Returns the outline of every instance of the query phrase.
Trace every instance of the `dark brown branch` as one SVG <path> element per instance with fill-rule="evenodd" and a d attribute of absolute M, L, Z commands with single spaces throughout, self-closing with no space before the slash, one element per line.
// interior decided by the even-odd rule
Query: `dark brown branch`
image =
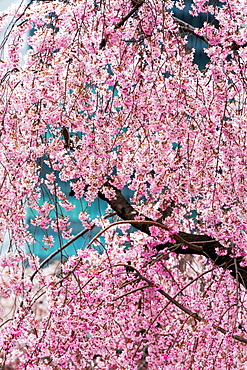
<path fill-rule="evenodd" d="M 194 35 L 198 38 L 201 39 L 209 45 L 209 43 L 206 36 L 202 35 L 204 36 L 199 35 L 195 32 L 196 28 L 189 24 L 185 22 L 174 16 L 172 16 L 173 20 L 179 25 L 180 29 L 182 32 L 186 32 L 190 33 Z"/>
<path fill-rule="evenodd" d="M 179 25 L 179 28 L 181 32 L 193 34 L 196 37 L 202 40 L 210 46 L 212 46 L 209 42 L 206 36 L 207 35 L 198 35 L 196 32 L 196 27 L 195 27 L 184 21 L 174 16 L 172 16 L 173 19 L 175 23 Z M 115 26 L 115 29 L 117 29 L 124 25 L 125 22 L 133 15 L 136 10 L 142 6 L 145 0 L 135 0 L 131 2 L 133 2 L 134 6 L 127 15 L 122 18 Z M 244 45 L 239 45 L 234 41 L 233 40 L 231 47 L 232 50 L 236 51 L 241 47 L 246 47 L 247 43 L 243 44 Z M 219 44 L 219 46 L 223 46 L 221 45 Z"/>
<path fill-rule="evenodd" d="M 120 21 L 116 24 L 114 28 L 117 29 L 123 26 L 128 19 L 141 7 L 145 0 L 135 0 L 132 2 L 134 6 L 133 7 Z M 100 51 L 102 49 L 106 46 L 107 42 L 107 38 L 103 38 L 100 43 L 99 47 Z"/>
<path fill-rule="evenodd" d="M 135 216 L 142 216 L 143 218 L 143 215 L 136 211 L 132 206 L 125 198 L 122 194 L 120 190 L 106 182 L 105 186 L 110 187 L 115 190 L 116 198 L 112 200 L 107 199 L 105 195 L 101 192 L 98 193 L 100 199 L 106 201 L 122 220 L 136 220 Z M 150 235 L 150 233 L 149 226 L 145 224 L 142 224 L 135 227 L 147 234 Z M 146 217 L 145 218 L 146 221 L 154 221 Z"/>
<path fill-rule="evenodd" d="M 196 30 L 196 27 L 194 27 L 186 22 L 185 22 L 174 16 L 172 16 L 173 20 L 178 24 L 181 31 L 187 33 L 193 34 L 196 37 L 202 40 L 210 46 L 214 46 L 211 44 L 210 44 L 206 36 L 207 35 L 198 35 L 195 30 Z M 247 43 L 246 43 L 242 45 L 238 45 L 234 40 L 231 45 L 231 50 L 237 51 L 238 50 L 242 47 L 242 48 L 247 46 Z M 217 45 L 223 47 L 221 46 L 223 45 L 219 44 Z"/>
<path fill-rule="evenodd" d="M 168 301 L 172 303 L 182 311 L 188 315 L 192 317 L 197 321 L 201 322 L 201 321 L 205 320 L 204 318 L 197 313 L 192 311 L 180 303 L 174 298 L 178 295 L 176 295 L 173 297 L 171 296 L 162 289 L 157 289 L 157 293 L 158 292 L 165 297 Z M 143 289 L 147 287 L 153 286 L 153 282 L 144 276 L 134 267 L 132 267 L 133 271 L 135 272 L 136 276 L 147 283 L 147 286 L 143 287 L 140 288 Z M 236 340 L 241 342 L 247 344 L 247 339 L 241 336 L 232 334 L 232 338 Z M 213 324 L 212 327 L 216 330 L 224 334 L 225 334 L 229 333 L 225 329 L 218 325 Z M 129 294 L 133 293 L 137 290 L 134 290 L 133 292 L 127 293 L 119 297 L 117 297 L 117 299 L 121 298 Z M 119 266 L 123 266 L 128 269 L 128 265 L 122 264 L 117 265 Z"/>
<path fill-rule="evenodd" d="M 11 33 L 14 28 L 14 27 L 18 22 L 25 14 L 27 10 L 28 10 L 35 0 L 30 0 L 30 1 L 26 6 L 21 14 L 15 19 L 15 16 L 13 16 L 13 17 L 7 28 L 7 29 L 4 34 L 4 37 L 0 45 L 0 51 L 2 51 Z M 25 1 L 21 1 L 21 2 L 17 10 L 15 15 L 18 13 L 21 6 L 24 2 Z"/>
<path fill-rule="evenodd" d="M 159 251 L 165 249 L 171 250 L 178 254 L 193 254 L 202 255 L 211 260 L 217 266 L 229 270 L 232 276 L 236 279 L 238 273 L 238 281 L 245 287 L 247 287 L 247 267 L 243 267 L 240 265 L 242 258 L 240 257 L 235 259 L 231 257 L 231 249 L 226 250 L 218 241 L 206 235 L 201 235 L 191 234 L 183 232 L 171 236 L 173 237 L 174 243 L 169 242 L 164 244 L 160 244 L 155 247 Z M 102 192 L 99 192 L 99 197 L 108 203 L 111 207 L 122 220 L 134 220 L 136 216 L 142 216 L 145 221 L 155 221 L 142 215 L 134 209 L 132 205 L 128 202 L 119 190 L 107 182 L 104 186 L 108 186 L 115 190 L 116 196 L 113 200 L 109 200 Z M 150 236 L 149 224 L 144 223 L 139 223 L 134 227 Z M 221 256 L 216 253 L 216 250 L 220 250 L 226 252 L 226 255 Z M 182 248 L 186 245 L 186 249 Z"/>
<path fill-rule="evenodd" d="M 124 25 L 124 24 L 137 10 L 141 7 L 145 0 L 141 0 L 139 1 L 135 1 L 133 2 L 134 6 L 115 26 L 115 29 L 117 29 Z"/>
<path fill-rule="evenodd" d="M 69 150 L 70 146 L 70 135 L 68 129 L 65 127 L 63 127 L 62 130 L 62 134 L 64 138 L 65 144 L 65 148 L 68 148 Z"/>

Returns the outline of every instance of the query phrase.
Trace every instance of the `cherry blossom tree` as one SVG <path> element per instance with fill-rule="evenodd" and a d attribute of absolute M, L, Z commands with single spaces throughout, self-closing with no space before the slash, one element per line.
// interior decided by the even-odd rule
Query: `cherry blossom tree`
<path fill-rule="evenodd" d="M 190 12 L 195 19 L 202 13 L 212 17 L 198 29 L 174 16 L 173 7 L 184 8 L 183 1 L 161 0 L 77 0 L 32 1 L 11 7 L 0 15 L 1 29 L 7 26 L 1 45 L 0 76 L 0 236 L 2 242 L 8 243 L 8 250 L 0 259 L 0 301 L 1 305 L 0 340 L 2 369 L 106 369 L 110 370 L 173 369 L 245 369 L 247 358 L 246 290 L 247 280 L 247 229 L 246 224 L 247 202 L 247 110 L 246 106 L 247 54 L 247 0 L 210 1 L 194 0 Z M 93 219 L 84 211 L 78 213 L 82 231 L 75 237 L 68 214 L 75 212 L 72 198 L 85 199 L 90 205 L 96 198 L 107 204 L 106 212 Z M 26 221 L 27 208 L 35 212 L 31 224 L 47 232 L 41 245 L 48 250 L 54 245 L 54 235 L 59 235 L 60 247 L 41 262 L 37 256 L 40 245 L 34 243 L 34 253 L 30 252 L 28 246 L 36 241 Z M 202 71 L 194 61 L 195 50 L 188 48 L 189 34 L 207 43 L 205 51 L 209 61 Z M 70 244 L 88 234 L 88 244 L 64 261 L 53 262 Z M 58 178 L 72 187 L 68 195 L 58 183 Z M 21 51 L 28 38 L 29 51 L 23 56 Z M 128 199 L 124 189 L 132 193 Z"/>

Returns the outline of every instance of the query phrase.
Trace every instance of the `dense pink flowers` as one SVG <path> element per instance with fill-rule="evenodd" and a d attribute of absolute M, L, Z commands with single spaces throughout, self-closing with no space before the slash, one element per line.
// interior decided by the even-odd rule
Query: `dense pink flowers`
<path fill-rule="evenodd" d="M 214 258 L 231 254 L 232 261 L 246 267 L 247 249 L 246 221 L 247 207 L 247 113 L 246 108 L 247 4 L 245 0 L 228 0 L 219 6 L 200 0 L 194 0 L 191 14 L 196 16 L 201 12 L 213 15 L 216 21 L 190 31 L 208 42 L 207 55 L 210 60 L 202 71 L 194 62 L 194 51 L 189 49 L 185 32 L 170 12 L 174 2 L 157 0 L 61 1 L 32 2 L 12 7 L 0 16 L 0 29 L 12 17 L 0 62 L 0 238 L 8 253 L 0 260 L 0 303 L 2 307 L 0 333 L 1 358 L 4 369 L 8 365 L 16 369 L 178 369 L 243 369 L 246 362 L 246 328 L 246 294 L 240 273 L 234 281 L 225 263 L 217 267 L 204 257 L 176 253 L 179 248 L 183 251 L 189 246 L 177 243 L 174 249 L 166 247 L 175 242 L 178 232 L 211 236 L 220 243 Z M 53 247 L 55 238 L 46 232 L 52 229 L 62 244 L 72 238 L 71 214 L 75 207 L 73 200 L 58 184 L 58 178 L 71 185 L 70 192 L 82 203 L 76 219 L 89 235 L 97 227 L 102 229 L 96 237 L 92 237 L 85 251 L 81 250 L 65 263 L 50 269 L 40 270 L 38 259 L 22 252 L 23 246 L 28 251 L 33 238 L 26 223 L 26 211 L 28 206 L 32 213 L 30 224 L 45 232 L 42 242 L 44 250 Z M 153 224 L 147 233 L 134 229 L 134 224 L 109 224 L 120 219 L 109 209 L 93 221 L 86 210 L 98 197 L 112 203 L 126 186 L 131 190 L 131 221 L 158 220 L 163 228 Z M 167 245 L 160 253 L 155 248 L 160 243 Z M 30 48 L 23 56 L 22 49 L 28 41 Z M 92 246 L 100 248 L 104 252 L 100 256 Z M 176 6 L 183 9 L 183 1 L 178 1 Z"/>

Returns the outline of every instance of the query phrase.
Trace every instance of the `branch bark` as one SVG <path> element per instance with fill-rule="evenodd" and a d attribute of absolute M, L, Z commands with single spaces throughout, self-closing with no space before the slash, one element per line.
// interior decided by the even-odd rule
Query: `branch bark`
<path fill-rule="evenodd" d="M 185 22 L 174 16 L 172 16 L 173 20 L 179 25 L 181 31 L 183 32 L 187 32 L 192 34 L 198 38 L 201 39 L 209 45 L 209 43 L 207 38 L 204 34 L 203 36 L 197 34 L 196 32 L 196 28 L 186 22 Z"/>
<path fill-rule="evenodd" d="M 171 250 L 177 254 L 187 254 L 202 255 L 209 259 L 217 266 L 229 270 L 232 276 L 237 280 L 246 288 L 247 286 L 247 267 L 243 267 L 240 265 L 242 258 L 231 258 L 231 249 L 226 250 L 221 243 L 207 235 L 203 235 L 191 234 L 183 232 L 178 232 L 180 233 L 172 235 L 174 243 L 169 242 L 164 244 L 160 244 L 156 246 L 157 251 L 165 249 Z M 108 186 L 114 189 L 116 195 L 114 199 L 109 199 L 101 192 L 99 192 L 99 198 L 107 202 L 116 213 L 122 220 L 136 220 L 136 216 L 142 216 L 146 222 L 140 223 L 135 224 L 135 228 L 143 232 L 148 235 L 150 235 L 149 225 L 148 225 L 147 221 L 152 222 L 157 222 L 137 212 L 129 202 L 125 198 L 122 194 L 121 191 L 109 183 L 106 183 L 105 186 Z M 222 250 L 226 251 L 226 254 L 222 256 L 217 254 L 215 250 Z M 185 249 L 182 247 L 184 246 L 188 247 Z M 160 225 L 165 226 L 161 222 Z"/>
<path fill-rule="evenodd" d="M 134 6 L 120 21 L 115 25 L 115 29 L 117 29 L 121 27 L 137 10 L 141 7 L 145 0 L 142 0 L 138 1 L 132 1 L 134 5 Z"/>
<path fill-rule="evenodd" d="M 208 46 L 212 46 L 209 42 L 206 36 L 207 35 L 198 35 L 196 31 L 196 27 L 195 27 L 184 21 L 174 16 L 172 16 L 172 17 L 174 21 L 179 27 L 182 32 L 193 34 L 196 37 L 204 41 Z M 134 5 L 132 9 L 115 25 L 115 29 L 117 29 L 123 26 L 128 19 L 141 7 L 145 1 L 146 0 L 132 0 L 133 5 Z M 231 47 L 232 50 L 236 51 L 241 47 L 246 47 L 247 43 L 243 44 L 244 45 L 239 45 L 234 41 L 233 40 Z M 100 49 L 106 46 L 107 39 L 102 39 Z M 219 44 L 219 46 L 223 46 L 221 45 Z"/>

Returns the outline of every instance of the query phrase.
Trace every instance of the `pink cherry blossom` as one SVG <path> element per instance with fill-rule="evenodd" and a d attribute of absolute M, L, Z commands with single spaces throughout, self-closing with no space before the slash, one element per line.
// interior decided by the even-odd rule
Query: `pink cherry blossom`
<path fill-rule="evenodd" d="M 246 86 L 247 38 L 247 0 L 229 0 L 216 4 L 202 0 L 193 0 L 190 13 L 194 20 L 200 15 L 205 20 L 196 27 L 174 16 L 175 8 L 183 9 L 186 2 L 153 0 L 56 1 L 22 2 L 0 13 L 0 30 L 8 26 L 1 45 L 0 74 L 0 236 L 3 250 L 0 261 L 0 360 L 3 369 L 82 369 L 135 370 L 178 369 L 207 370 L 244 369 L 246 365 L 246 336 L 247 234 L 246 224 L 247 204 L 247 136 Z M 198 68 L 195 49 L 190 47 L 190 35 L 197 40 L 202 39 L 207 46 L 203 51 L 209 60 L 202 69 Z M 37 257 L 41 249 L 46 250 L 49 256 L 42 260 Z M 80 248 L 70 256 L 67 247 L 73 248 L 75 241 Z M 81 231 L 75 236 L 75 225 L 81 225 Z M 29 48 L 23 56 L 23 48 L 28 42 Z"/>

